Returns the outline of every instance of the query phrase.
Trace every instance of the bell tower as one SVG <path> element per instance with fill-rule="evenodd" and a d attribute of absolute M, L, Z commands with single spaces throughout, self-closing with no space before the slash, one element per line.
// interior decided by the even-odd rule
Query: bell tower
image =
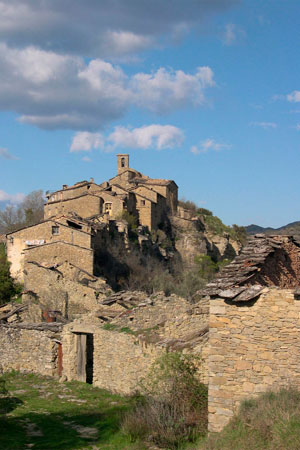
<path fill-rule="evenodd" d="M 125 170 L 129 168 L 129 154 L 117 154 L 117 174 L 119 174 L 123 172 Z"/>

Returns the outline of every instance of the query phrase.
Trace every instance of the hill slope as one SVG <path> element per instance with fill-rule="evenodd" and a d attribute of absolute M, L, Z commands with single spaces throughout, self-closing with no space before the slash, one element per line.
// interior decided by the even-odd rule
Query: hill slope
<path fill-rule="evenodd" d="M 262 227 L 258 225 L 252 224 L 250 225 L 245 227 L 246 232 L 251 235 L 259 233 L 268 234 L 273 234 L 292 235 L 299 234 L 300 236 L 300 221 L 296 221 L 283 226 L 278 228 L 266 227 Z"/>

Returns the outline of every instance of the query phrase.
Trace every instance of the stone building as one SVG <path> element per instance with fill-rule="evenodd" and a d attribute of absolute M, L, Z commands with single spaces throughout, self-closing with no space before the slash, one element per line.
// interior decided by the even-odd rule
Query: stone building
<path fill-rule="evenodd" d="M 175 182 L 171 180 L 152 179 L 129 167 L 129 154 L 119 154 L 117 157 L 117 175 L 109 180 L 98 185 L 92 180 L 79 182 L 72 186 L 63 185 L 62 189 L 51 193 L 47 193 L 48 202 L 45 205 L 45 220 L 59 215 L 74 212 L 82 218 L 87 218 L 98 216 L 99 220 L 106 222 L 110 220 L 120 218 L 124 210 L 136 216 L 141 226 L 146 226 L 150 230 L 156 229 L 163 220 L 167 214 L 174 214 L 177 209 L 178 188 Z"/>
<path fill-rule="evenodd" d="M 300 388 L 300 290 L 300 240 L 290 236 L 273 236 L 257 235 L 251 239 L 238 257 L 221 272 L 219 277 L 209 284 L 202 292 L 210 297 L 209 345 L 208 356 L 209 390 L 209 431 L 220 431 L 228 422 L 237 410 L 242 400 L 269 390 L 276 390 L 281 387 L 294 386 Z"/>
<path fill-rule="evenodd" d="M 44 222 L 18 230 L 7 235 L 7 255 L 11 265 L 11 275 L 20 282 L 24 282 L 24 269 L 27 262 L 47 263 L 54 265 L 67 261 L 93 275 L 95 263 L 95 253 L 101 245 L 101 225 L 109 226 L 113 222 L 122 233 L 126 235 L 126 226 L 119 222 L 125 212 L 135 216 L 139 224 L 145 227 L 150 231 L 157 229 L 160 224 L 164 222 L 167 216 L 175 213 L 177 209 L 177 186 L 174 181 L 166 180 L 152 179 L 129 167 L 129 154 L 117 155 L 117 174 L 114 178 L 100 184 L 96 184 L 93 179 L 76 183 L 72 186 L 63 185 L 62 189 L 46 195 L 48 200 L 44 207 Z"/>

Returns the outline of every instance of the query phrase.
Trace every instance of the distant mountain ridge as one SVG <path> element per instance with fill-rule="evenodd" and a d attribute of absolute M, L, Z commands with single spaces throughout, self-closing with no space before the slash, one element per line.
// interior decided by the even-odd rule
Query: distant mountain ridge
<path fill-rule="evenodd" d="M 296 234 L 300 235 L 300 221 L 296 221 L 283 226 L 278 228 L 266 227 L 262 227 L 258 225 L 252 224 L 248 226 L 245 226 L 246 233 L 250 235 L 259 234 L 257 233 L 268 234 L 292 235 Z"/>

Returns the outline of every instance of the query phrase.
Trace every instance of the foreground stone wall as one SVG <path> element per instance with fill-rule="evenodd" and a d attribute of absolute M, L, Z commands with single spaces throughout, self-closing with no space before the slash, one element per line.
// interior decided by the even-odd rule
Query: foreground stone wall
<path fill-rule="evenodd" d="M 263 293 L 256 301 L 235 304 L 218 298 L 211 300 L 210 310 L 209 355 L 208 361 L 209 381 L 209 431 L 220 431 L 228 422 L 240 405 L 241 400 L 257 395 L 270 389 L 275 389 L 292 385 L 300 388 L 300 301 L 295 298 L 292 289 L 281 289 L 273 287 L 264 289 Z"/>
<path fill-rule="evenodd" d="M 191 305 L 183 299 L 174 295 L 166 298 L 162 293 L 151 299 L 147 298 L 146 294 L 142 293 L 141 301 L 134 306 L 137 293 L 125 294 L 120 293 L 106 299 L 98 312 L 99 320 L 92 314 L 80 318 L 64 327 L 62 340 L 63 344 L 63 373 L 69 380 L 76 379 L 83 380 L 81 370 L 78 371 L 80 355 L 78 351 L 78 342 L 83 334 L 93 334 L 93 383 L 99 387 L 124 394 L 132 393 L 137 389 L 139 381 L 146 376 L 151 366 L 156 359 L 165 352 L 180 351 L 187 354 L 193 354 L 197 355 L 198 373 L 199 379 L 207 385 L 208 377 L 207 368 L 208 338 L 208 304 Z M 109 317 L 116 316 L 108 324 L 102 321 L 104 316 Z"/>
<path fill-rule="evenodd" d="M 65 328 L 63 338 L 63 373 L 68 380 L 79 379 L 77 371 L 77 333 L 92 333 L 94 337 L 94 357 L 93 384 L 98 387 L 123 394 L 128 394 L 135 391 L 139 380 L 147 374 L 151 365 L 164 350 L 151 344 L 146 344 L 137 337 L 129 334 L 113 330 L 106 330 L 86 323 L 81 325 L 72 323 Z"/>
<path fill-rule="evenodd" d="M 49 376 L 54 376 L 58 374 L 57 353 L 58 347 L 58 343 L 54 341 L 55 337 L 55 332 L 49 331 L 42 331 L 34 329 L 24 329 L 7 325 L 0 324 L 0 361 L 4 371 L 11 370 L 27 371 Z"/>

